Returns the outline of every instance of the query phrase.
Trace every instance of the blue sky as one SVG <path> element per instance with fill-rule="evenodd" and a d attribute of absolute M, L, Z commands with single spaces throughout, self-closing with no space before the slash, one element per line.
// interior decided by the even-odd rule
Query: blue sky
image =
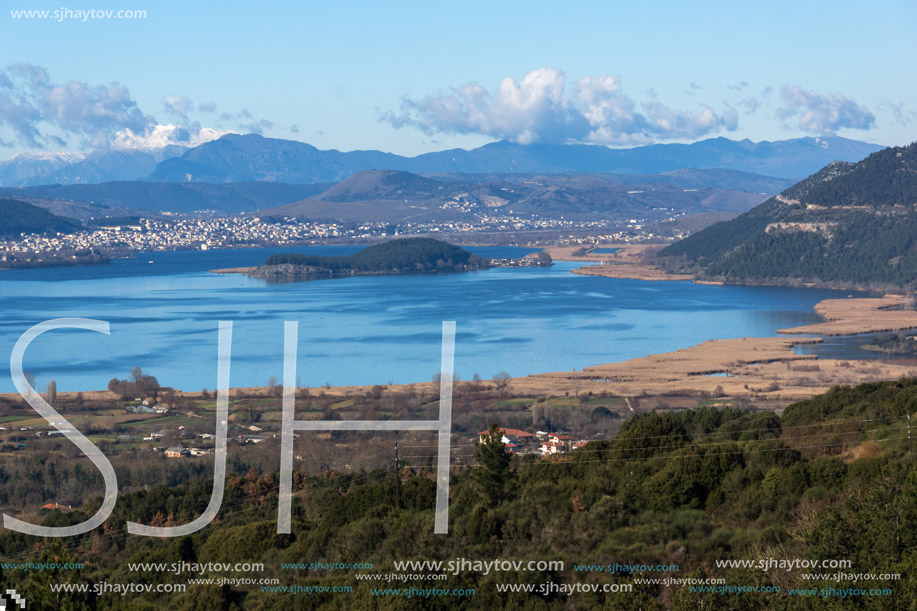
<path fill-rule="evenodd" d="M 571 2 L 467 2 L 207 3 L 136 0 L 50 3 L 40 0 L 8 0 L 0 20 L 0 159 L 21 151 L 86 149 L 115 142 L 141 144 L 150 140 L 158 125 L 181 125 L 177 138 L 196 136 L 200 128 L 261 132 L 267 136 L 303 140 L 322 148 L 383 150 L 409 155 L 459 146 L 467 148 L 505 137 L 519 142 L 578 141 L 621 146 L 722 136 L 757 140 L 833 134 L 893 146 L 917 140 L 917 82 L 913 58 L 917 56 L 917 3 L 809 2 Z M 146 19 L 13 19 L 11 10 L 60 10 L 146 10 Z"/>

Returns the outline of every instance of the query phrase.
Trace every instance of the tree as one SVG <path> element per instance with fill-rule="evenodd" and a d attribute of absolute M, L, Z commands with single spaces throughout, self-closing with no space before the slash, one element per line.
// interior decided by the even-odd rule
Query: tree
<path fill-rule="evenodd" d="M 247 405 L 245 409 L 246 422 L 251 426 L 260 420 L 262 414 L 260 410 L 256 406 L 253 402 Z"/>
<path fill-rule="evenodd" d="M 160 389 L 159 381 L 153 376 L 144 374 L 140 367 L 133 367 L 130 372 L 130 378 L 122 380 L 114 378 L 109 382 L 108 389 L 123 399 L 136 398 L 154 397 Z"/>
<path fill-rule="evenodd" d="M 129 391 L 125 389 L 125 385 L 123 381 L 116 378 L 112 378 L 108 385 L 108 390 L 113 393 L 117 395 L 122 399 L 126 399 L 129 395 Z"/>
<path fill-rule="evenodd" d="M 496 388 L 500 394 L 501 398 L 505 396 L 508 391 L 508 389 L 511 378 L 510 374 L 505 371 L 501 371 L 493 376 L 493 380 Z"/>
<path fill-rule="evenodd" d="M 548 267 L 553 264 L 553 260 L 550 254 L 546 251 L 542 251 L 537 253 L 534 257 L 536 261 L 538 266 L 543 267 Z"/>
<path fill-rule="evenodd" d="M 57 389 L 55 380 L 51 380 L 47 385 L 46 398 L 47 403 L 53 408 L 57 409 Z"/>
<path fill-rule="evenodd" d="M 476 472 L 476 482 L 482 492 L 488 499 L 492 507 L 498 506 L 502 501 L 505 495 L 506 485 L 510 477 L 510 469 L 511 455 L 505 451 L 502 441 L 502 433 L 496 423 L 491 423 L 488 433 L 484 435 L 481 441 L 476 444 L 474 456 L 480 467 Z"/>
<path fill-rule="evenodd" d="M 36 571 L 28 571 L 28 580 L 20 591 L 26 601 L 29 609 L 59 609 L 65 611 L 75 611 L 79 609 L 96 609 L 96 596 L 91 593 L 52 591 L 51 584 L 76 584 L 86 581 L 81 569 L 73 568 L 53 568 L 48 570 Z M 37 560 L 50 567 L 72 567 L 77 560 L 69 555 L 66 549 L 59 541 L 55 541 L 43 551 Z M 9 607 L 19 609 L 17 605 Z"/>
<path fill-rule="evenodd" d="M 281 397 L 283 393 L 283 386 L 278 382 L 278 378 L 275 376 L 270 376 L 268 383 L 268 388 L 270 396 L 275 397 Z"/>

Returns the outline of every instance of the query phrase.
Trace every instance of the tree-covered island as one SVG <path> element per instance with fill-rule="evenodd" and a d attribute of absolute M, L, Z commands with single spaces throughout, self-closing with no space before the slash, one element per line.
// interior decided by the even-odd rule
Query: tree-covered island
<path fill-rule="evenodd" d="M 460 247 L 438 240 L 427 238 L 396 239 L 367 247 L 359 252 L 344 256 L 321 256 L 302 254 L 280 254 L 269 257 L 264 264 L 250 272 L 250 276 L 269 279 L 307 279 L 344 276 L 413 273 L 460 272 L 487 269 L 490 265 L 488 261 Z"/>

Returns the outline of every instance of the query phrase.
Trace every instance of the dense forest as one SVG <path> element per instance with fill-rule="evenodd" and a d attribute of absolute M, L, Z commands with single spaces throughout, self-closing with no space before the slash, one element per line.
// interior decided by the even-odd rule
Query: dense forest
<path fill-rule="evenodd" d="M 839 162 L 825 168 L 838 174 L 834 179 L 820 181 L 808 189 L 803 199 L 806 203 L 831 207 L 838 205 L 869 206 L 875 208 L 892 205 L 914 205 L 917 200 L 917 143 L 904 147 L 895 147 L 878 152 L 855 164 Z"/>
<path fill-rule="evenodd" d="M 837 284 L 914 286 L 917 281 L 917 213 L 909 212 L 905 214 L 882 216 L 861 214 L 851 215 L 849 222 L 837 225 L 830 238 L 815 232 L 769 232 L 759 233 L 721 259 L 710 264 L 706 271 L 707 275 L 733 281 L 741 281 L 748 278 L 767 280 L 792 279 L 814 279 Z"/>
<path fill-rule="evenodd" d="M 19 200 L 9 199 L 0 199 L 0 237 L 8 237 L 17 236 L 22 233 L 73 232 L 80 228 L 79 222 L 55 215 L 46 210 Z"/>
<path fill-rule="evenodd" d="M 668 269 L 695 272 L 702 278 L 738 282 L 773 282 L 812 281 L 838 285 L 915 287 L 917 277 L 917 142 L 908 146 L 884 149 L 855 164 L 837 162 L 737 218 L 716 224 L 660 251 L 658 261 Z"/>
<path fill-rule="evenodd" d="M 211 483 L 201 478 L 170 487 L 159 485 L 122 496 L 106 525 L 87 535 L 63 540 L 37 539 L 8 531 L 0 532 L 2 561 L 83 562 L 84 568 L 48 571 L 4 570 L 0 578 L 25 596 L 31 609 L 470 609 L 886 609 L 910 609 L 917 598 L 917 464 L 909 446 L 907 417 L 917 406 L 917 378 L 832 389 L 827 394 L 789 406 L 782 415 L 736 408 L 701 407 L 691 410 L 646 413 L 627 420 L 614 440 L 593 442 L 563 459 L 511 458 L 503 454 L 490 434 L 474 450 L 477 466 L 457 467 L 452 476 L 449 536 L 433 535 L 434 480 L 431 468 L 416 465 L 350 474 L 295 475 L 292 534 L 276 535 L 277 472 L 230 475 L 218 521 L 189 537 L 150 539 L 125 534 L 126 519 L 156 524 L 184 523 L 199 515 L 209 499 Z M 53 594 L 50 583 L 185 583 L 194 575 L 188 569 L 131 571 L 127 562 L 264 562 L 264 571 L 234 576 L 279 579 L 279 584 L 315 587 L 352 587 L 352 591 L 290 594 L 258 586 L 192 585 L 181 594 Z M 565 568 L 540 571 L 448 572 L 446 579 L 390 583 L 357 579 L 356 574 L 390 574 L 395 560 L 455 560 L 565 560 Z M 633 592 L 606 594 L 497 592 L 498 585 L 547 583 L 633 583 Z M 825 571 L 719 567 L 724 560 L 850 560 L 849 569 Z M 722 578 L 729 588 L 712 591 L 642 581 L 668 577 L 699 579 Z M 410 597 L 382 593 L 381 589 L 403 587 L 475 590 L 474 595 Z M 57 526 L 82 521 L 100 505 L 95 500 L 74 513 L 48 512 L 43 523 Z M 284 568 L 283 563 L 372 563 L 372 570 Z M 679 570 L 596 569 L 613 565 L 677 565 Z M 850 594 L 849 588 L 890 590 L 884 595 Z M 900 574 L 864 582 L 854 574 Z M 806 581 L 802 573 L 819 573 Z"/>
<path fill-rule="evenodd" d="M 462 271 L 486 267 L 486 262 L 476 255 L 460 247 L 438 240 L 427 238 L 403 238 L 388 241 L 368 247 L 356 253 L 344 256 L 321 256 L 297 254 L 280 254 L 269 257 L 264 266 L 289 265 L 316 268 L 333 272 L 413 272 Z"/>

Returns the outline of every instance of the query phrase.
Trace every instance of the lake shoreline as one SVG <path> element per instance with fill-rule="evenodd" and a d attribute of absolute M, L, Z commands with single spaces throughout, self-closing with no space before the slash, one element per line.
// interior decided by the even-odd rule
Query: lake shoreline
<path fill-rule="evenodd" d="M 888 328 L 905 330 L 917 328 L 917 311 L 889 309 L 900 305 L 904 298 L 892 294 L 882 298 L 831 299 L 816 303 L 815 310 L 828 319 L 824 322 L 777 330 L 781 333 L 797 337 L 770 337 L 709 340 L 687 348 L 616 362 L 588 366 L 580 370 L 538 373 L 512 378 L 510 383 L 516 393 L 555 396 L 590 392 L 626 396 L 659 395 L 685 393 L 707 396 L 739 397 L 780 404 L 811 398 L 839 384 L 850 385 L 917 375 L 917 362 L 850 359 L 826 359 L 810 354 L 796 354 L 794 346 L 821 343 L 822 337 L 798 337 L 816 333 L 826 336 L 854 335 L 884 331 Z M 370 391 L 373 385 L 342 385 L 309 388 L 317 392 L 327 392 L 340 395 L 360 395 Z M 405 390 L 410 387 L 436 392 L 433 381 L 390 385 L 393 390 Z M 269 387 L 234 387 L 231 391 L 247 395 L 270 394 Z M 82 391 L 84 397 L 99 400 L 117 400 L 111 391 Z M 202 392 L 175 390 L 179 396 L 202 397 Z M 6 399 L 18 397 L 13 392 L 0 395 Z M 59 394 L 76 397 L 77 391 Z M 889 320 L 897 321 L 897 325 L 889 327 Z"/>
<path fill-rule="evenodd" d="M 608 253 L 587 252 L 583 254 L 575 254 L 585 247 L 579 246 L 557 246 L 543 248 L 554 260 L 591 263 L 592 264 L 573 270 L 574 274 L 591 276 L 652 281 L 694 281 L 694 277 L 686 274 L 671 274 L 645 261 L 650 253 L 661 245 L 650 244 L 612 243 L 599 245 L 595 248 L 609 249 L 614 247 L 618 252 Z"/>
<path fill-rule="evenodd" d="M 613 253 L 597 253 L 588 251 L 584 254 L 574 254 L 579 250 L 583 250 L 584 246 L 550 246 L 542 249 L 551 255 L 554 260 L 589 263 L 593 264 L 573 270 L 573 274 L 625 279 L 656 281 L 689 281 L 695 284 L 800 288 L 817 288 L 821 289 L 894 294 L 905 293 L 906 289 L 895 286 L 878 288 L 874 286 L 843 282 L 832 282 L 798 278 L 788 278 L 771 280 L 753 279 L 731 282 L 720 280 L 698 278 L 695 274 L 674 273 L 667 271 L 650 262 L 654 252 L 665 245 L 661 243 L 603 243 L 588 247 L 594 249 L 619 249 Z"/>
<path fill-rule="evenodd" d="M 903 296 L 889 295 L 878 298 L 843 299 L 841 294 L 833 293 L 830 299 L 827 294 L 807 301 L 805 310 L 798 311 L 806 317 L 784 319 L 785 329 L 775 325 L 768 327 L 761 338 L 749 338 L 743 344 L 731 345 L 732 339 L 708 339 L 727 335 L 714 331 L 692 334 L 689 341 L 647 347 L 646 352 L 605 351 L 603 342 L 592 347 L 588 357 L 565 362 L 559 367 L 554 367 L 549 360 L 524 368 L 501 362 L 485 365 L 485 371 L 496 371 L 503 367 L 528 374 L 517 377 L 514 383 L 533 391 L 553 393 L 577 392 L 584 389 L 594 392 L 624 393 L 650 391 L 670 392 L 680 387 L 690 392 L 715 392 L 718 386 L 738 395 L 751 397 L 761 395 L 783 398 L 806 396 L 812 394 L 794 381 L 795 373 L 768 371 L 771 382 L 755 373 L 730 364 L 734 361 L 758 362 L 770 368 L 773 364 L 809 360 L 817 356 L 794 354 L 793 346 L 820 340 L 799 337 L 800 335 L 849 336 L 871 333 L 917 329 L 917 311 L 898 309 L 906 302 Z M 572 253 L 582 247 L 553 247 L 560 260 L 586 261 L 600 264 L 621 256 L 637 264 L 647 251 L 656 245 L 623 245 L 622 250 L 611 253 L 592 252 L 572 258 Z M 632 361 L 642 361 L 642 375 L 646 374 L 646 388 L 637 388 L 629 384 L 610 383 L 600 376 L 582 374 L 595 370 L 603 374 L 608 370 L 630 370 Z M 838 370 L 830 375 L 819 375 L 825 383 L 842 383 L 879 379 L 877 374 L 849 376 L 850 371 L 841 371 L 836 359 L 827 369 Z M 217 275 L 246 272 L 252 269 L 245 258 L 220 259 L 209 271 Z M 882 377 L 910 374 L 910 370 L 904 362 L 891 367 L 879 362 Z M 878 366 L 854 354 L 842 353 L 839 357 L 858 364 L 852 369 L 872 370 Z M 622 295 L 616 286 L 603 291 L 614 307 L 628 307 L 621 304 Z M 672 355 L 684 355 L 684 350 L 695 364 L 686 369 L 672 365 Z M 567 263 L 553 274 L 554 278 L 571 278 L 564 283 L 580 285 L 567 273 L 576 265 Z M 348 392 L 365 392 L 372 386 L 343 384 L 333 387 Z M 596 309 L 578 324 L 597 323 L 596 315 L 606 309 L 599 303 Z M 176 379 L 169 386 L 188 389 L 197 387 L 198 382 Z M 402 376 L 401 380 L 423 380 L 426 376 L 414 373 Z M 258 388 L 251 383 L 253 376 L 248 377 L 238 388 Z M 793 306 L 785 297 L 779 297 L 783 309 L 792 310 Z M 68 388 L 89 388 L 97 385 L 91 384 L 68 384 Z M 732 332 L 748 336 L 757 332 L 743 328 Z M 763 392 L 775 381 L 782 390 Z M 774 359 L 760 359 L 761 353 L 775 353 Z M 524 292 L 531 300 L 537 294 L 527 287 Z M 565 332 L 555 338 L 560 342 L 570 336 Z M 812 308 L 822 319 L 813 323 Z M 688 291 L 690 303 L 695 299 L 693 289 Z M 742 379 L 744 384 L 734 385 L 732 378 Z M 751 295 L 745 298 L 757 303 L 758 297 Z M 356 383 L 368 378 L 350 377 Z M 198 270 L 206 274 L 209 268 L 202 266 Z M 105 392 L 84 389 L 84 393 Z M 471 286 L 461 283 L 461 291 Z M 772 337 L 778 334 L 797 337 Z M 817 363 L 825 363 L 828 359 L 820 358 Z M 803 322 L 810 323 L 799 326 L 789 326 Z M 481 367 L 481 363 L 473 362 L 473 367 Z M 219 262 L 231 264 L 220 268 Z M 723 355 L 731 356 L 725 361 L 721 360 Z M 498 334 L 494 340 L 503 341 Z M 16 397 L 15 393 L 10 392 L 6 395 Z M 484 303 L 479 300 L 471 305 Z M 209 377 L 197 376 L 208 381 Z M 508 256 L 498 252 L 496 256 Z"/>

